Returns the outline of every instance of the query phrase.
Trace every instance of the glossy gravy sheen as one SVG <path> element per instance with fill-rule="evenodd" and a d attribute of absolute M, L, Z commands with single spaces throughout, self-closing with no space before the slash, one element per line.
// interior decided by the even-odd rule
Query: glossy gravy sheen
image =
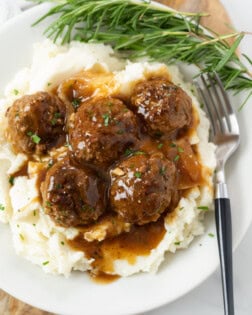
<path fill-rule="evenodd" d="M 126 259 L 131 264 L 135 264 L 137 256 L 145 256 L 149 255 L 152 249 L 156 248 L 165 235 L 164 219 L 160 218 L 157 222 L 151 223 L 141 226 L 133 226 L 129 233 L 125 233 L 110 239 L 106 239 L 101 242 L 93 241 L 95 242 L 89 242 L 83 239 L 83 235 L 79 234 L 74 240 L 69 241 L 69 245 L 75 249 L 83 251 L 88 259 L 94 258 L 95 260 L 92 264 L 94 268 L 94 273 L 98 271 L 98 279 L 100 272 L 107 273 L 113 273 L 114 269 L 114 261 L 118 259 Z"/>

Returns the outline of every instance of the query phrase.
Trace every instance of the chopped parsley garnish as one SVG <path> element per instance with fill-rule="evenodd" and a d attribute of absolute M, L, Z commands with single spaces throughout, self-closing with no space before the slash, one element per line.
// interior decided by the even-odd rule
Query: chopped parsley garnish
<path fill-rule="evenodd" d="M 126 156 L 130 156 L 134 151 L 132 149 L 128 148 L 127 150 L 126 148 L 125 154 Z"/>
<path fill-rule="evenodd" d="M 54 162 L 53 160 L 49 160 L 47 167 L 47 168 L 51 168 L 53 166 Z"/>
<path fill-rule="evenodd" d="M 161 149 L 163 147 L 163 143 L 159 143 L 158 145 L 158 149 Z"/>
<path fill-rule="evenodd" d="M 4 211 L 5 209 L 6 208 L 2 205 L 4 204 L 0 204 L 0 211 Z"/>
<path fill-rule="evenodd" d="M 137 178 L 141 178 L 142 174 L 142 173 L 137 171 L 137 172 L 134 173 L 134 176 Z"/>
<path fill-rule="evenodd" d="M 120 134 L 124 134 L 124 130 L 119 130 L 118 129 L 117 134 L 122 135 Z"/>
<path fill-rule="evenodd" d="M 52 83 L 50 82 L 48 82 L 47 84 L 48 88 Z"/>
<path fill-rule="evenodd" d="M 46 205 L 47 207 L 51 207 L 52 206 L 51 202 L 47 201 L 46 200 Z"/>
<path fill-rule="evenodd" d="M 164 175 L 166 170 L 166 166 L 165 168 L 164 166 L 160 168 L 159 171 L 160 175 Z"/>
<path fill-rule="evenodd" d="M 181 244 L 181 242 L 174 242 L 174 245 L 178 245 L 177 246 Z"/>
<path fill-rule="evenodd" d="M 34 133 L 30 131 L 30 132 L 27 133 L 28 136 L 32 138 L 31 139 L 35 144 L 39 144 L 41 140 L 41 138 L 37 135 Z"/>
<path fill-rule="evenodd" d="M 36 210 L 33 210 L 33 216 L 36 216 Z"/>
<path fill-rule="evenodd" d="M 50 261 L 46 261 L 42 263 L 43 265 L 44 266 L 50 263 L 48 262 Z"/>
<path fill-rule="evenodd" d="M 58 183 L 57 185 L 56 183 L 56 189 L 61 189 L 62 188 L 62 184 Z"/>
<path fill-rule="evenodd" d="M 15 177 L 14 176 L 10 176 L 9 178 L 9 182 L 12 187 L 14 184 Z"/>
<path fill-rule="evenodd" d="M 65 245 L 66 244 L 62 241 L 61 240 L 61 245 Z"/>
<path fill-rule="evenodd" d="M 19 236 L 22 241 L 24 241 L 24 237 L 20 232 Z"/>
<path fill-rule="evenodd" d="M 172 143 L 171 142 L 170 147 L 174 147 L 172 148 L 176 147 L 176 144 Z"/>
<path fill-rule="evenodd" d="M 208 211 L 210 209 L 206 206 L 200 206 L 198 207 L 197 208 L 197 209 L 205 211 Z"/>
<path fill-rule="evenodd" d="M 102 116 L 104 120 L 104 126 L 108 127 L 107 126 L 109 125 L 110 115 L 109 113 L 106 113 L 102 115 Z"/>
<path fill-rule="evenodd" d="M 156 131 L 154 134 L 155 137 L 159 138 L 163 136 L 163 133 L 160 131 Z"/>
<path fill-rule="evenodd" d="M 53 126 L 56 125 L 57 121 L 61 116 L 61 113 L 57 112 L 55 113 L 54 114 L 53 120 L 52 118 L 51 123 Z"/>
<path fill-rule="evenodd" d="M 185 208 L 183 207 L 181 207 L 180 206 L 179 211 L 181 211 Z"/>
<path fill-rule="evenodd" d="M 143 151 L 137 151 L 133 152 L 133 155 L 143 155 L 147 154 Z"/>
<path fill-rule="evenodd" d="M 71 146 L 69 142 L 67 141 L 65 145 L 63 146 L 70 148 Z"/>
<path fill-rule="evenodd" d="M 180 158 L 179 154 L 178 156 L 177 154 L 174 159 L 174 162 L 177 162 Z"/>
<path fill-rule="evenodd" d="M 37 225 L 33 223 L 32 225 L 35 227 Z"/>
<path fill-rule="evenodd" d="M 143 155 L 147 154 L 143 151 L 137 150 L 139 151 L 133 151 L 135 150 L 128 148 L 128 150 L 127 148 L 125 152 L 125 156 L 127 156 L 127 157 L 131 155 L 137 156 L 138 155 Z"/>
<path fill-rule="evenodd" d="M 86 211 L 93 212 L 95 210 L 92 206 L 88 205 L 83 205 L 82 207 L 82 211 Z"/>
<path fill-rule="evenodd" d="M 108 102 L 107 105 L 108 106 L 110 107 L 114 105 L 113 102 Z"/>
<path fill-rule="evenodd" d="M 17 224 L 17 228 L 21 227 L 19 226 L 21 225 Z"/>
<path fill-rule="evenodd" d="M 182 153 L 183 151 L 184 153 L 184 149 L 182 147 L 178 146 L 177 148 L 178 152 Z"/>
<path fill-rule="evenodd" d="M 209 238 L 210 237 L 214 237 L 214 234 L 212 233 L 208 233 Z"/>
<path fill-rule="evenodd" d="M 19 93 L 20 92 L 16 89 L 14 89 L 13 92 L 14 95 L 18 95 Z"/>
<path fill-rule="evenodd" d="M 81 102 L 81 100 L 79 99 L 73 99 L 72 102 L 72 107 L 73 105 L 74 109 L 77 109 L 79 106 Z"/>

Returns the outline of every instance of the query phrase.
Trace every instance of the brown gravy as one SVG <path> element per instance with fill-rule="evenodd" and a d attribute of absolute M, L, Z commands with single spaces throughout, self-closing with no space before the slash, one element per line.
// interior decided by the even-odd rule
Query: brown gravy
<path fill-rule="evenodd" d="M 110 239 L 106 239 L 101 242 L 96 241 L 90 242 L 84 240 L 83 235 L 79 234 L 74 240 L 69 241 L 69 245 L 75 249 L 83 251 L 88 259 L 94 258 L 94 262 L 92 264 L 94 268 L 94 274 L 98 269 L 98 279 L 99 277 L 99 272 L 110 273 L 114 271 L 114 261 L 118 259 L 123 259 L 127 260 L 129 264 L 133 264 L 136 262 L 137 256 L 145 256 L 149 255 L 152 249 L 156 248 L 164 236 L 166 231 L 164 225 L 164 221 L 162 217 L 156 222 L 151 223 L 141 226 L 132 226 L 130 233 L 125 233 Z"/>

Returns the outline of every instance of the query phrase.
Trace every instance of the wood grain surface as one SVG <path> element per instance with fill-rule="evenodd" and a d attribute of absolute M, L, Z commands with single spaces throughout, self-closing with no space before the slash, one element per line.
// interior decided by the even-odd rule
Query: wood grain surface
<path fill-rule="evenodd" d="M 231 23 L 228 15 L 219 0 L 158 0 L 158 2 L 168 5 L 176 9 L 181 11 L 196 12 L 205 12 L 210 15 L 202 19 L 202 24 L 211 28 L 217 32 L 221 34 L 230 33 L 230 27 Z M 4 292 L 5 291 L 0 290 L 0 315 L 51 315 L 51 313 L 45 312 L 32 307 L 16 299 Z"/>

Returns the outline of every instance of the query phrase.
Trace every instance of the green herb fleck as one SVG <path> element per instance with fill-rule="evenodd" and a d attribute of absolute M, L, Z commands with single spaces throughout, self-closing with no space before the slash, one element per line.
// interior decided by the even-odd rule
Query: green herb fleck
<path fill-rule="evenodd" d="M 159 143 L 158 145 L 158 149 L 161 149 L 163 147 L 163 143 Z"/>
<path fill-rule="evenodd" d="M 208 233 L 208 236 L 213 238 L 214 236 L 214 234 L 212 233 Z"/>
<path fill-rule="evenodd" d="M 41 264 L 44 266 L 49 264 L 49 261 L 46 261 Z"/>
<path fill-rule="evenodd" d="M 53 160 L 49 160 L 47 167 L 48 169 L 52 167 L 54 163 L 54 161 Z"/>
<path fill-rule="evenodd" d="M 0 204 L 0 211 L 4 211 L 5 209 L 6 208 L 2 205 L 4 204 Z"/>
<path fill-rule="evenodd" d="M 183 207 L 181 207 L 180 206 L 179 211 L 181 211 L 185 208 Z"/>
<path fill-rule="evenodd" d="M 37 225 L 33 223 L 32 225 L 35 227 Z"/>
<path fill-rule="evenodd" d="M 51 207 L 52 206 L 51 202 L 47 201 L 46 200 L 46 205 L 47 207 Z"/>
<path fill-rule="evenodd" d="M 47 84 L 48 88 L 52 83 L 50 82 L 48 82 Z"/>
<path fill-rule="evenodd" d="M 162 175 L 164 175 L 166 171 L 166 167 L 162 166 L 159 170 L 159 174 Z"/>
<path fill-rule="evenodd" d="M 107 126 L 109 125 L 110 115 L 109 113 L 106 113 L 102 115 L 102 116 L 104 120 L 104 126 L 108 127 Z"/>
<path fill-rule="evenodd" d="M 170 143 L 170 147 L 174 147 L 172 148 L 176 147 L 176 144 L 172 143 Z"/>
<path fill-rule="evenodd" d="M 41 140 L 41 138 L 37 135 L 34 133 L 30 131 L 30 132 L 27 133 L 28 136 L 32 138 L 31 139 L 35 144 L 39 144 Z"/>
<path fill-rule="evenodd" d="M 58 183 L 57 185 L 56 183 L 56 189 L 61 189 L 62 188 L 62 184 Z"/>
<path fill-rule="evenodd" d="M 178 245 L 177 246 L 181 244 L 181 242 L 174 242 L 174 245 Z"/>
<path fill-rule="evenodd" d="M 197 209 L 205 211 L 208 211 L 210 209 L 206 206 L 200 206 L 198 207 L 197 208 Z"/>
<path fill-rule="evenodd" d="M 174 162 L 177 162 L 180 158 L 179 154 L 178 156 L 177 154 L 174 159 Z"/>
<path fill-rule="evenodd" d="M 52 118 L 51 123 L 53 126 L 56 125 L 57 121 L 61 116 L 61 113 L 57 112 L 55 113 L 54 114 L 53 120 Z"/>
<path fill-rule="evenodd" d="M 81 100 L 79 99 L 73 99 L 72 103 L 72 107 L 73 105 L 74 109 L 77 109 L 79 106 L 81 102 Z"/>
<path fill-rule="evenodd" d="M 24 237 L 20 232 L 19 236 L 22 241 L 24 241 Z"/>
<path fill-rule="evenodd" d="M 62 241 L 61 240 L 61 245 L 65 246 L 64 245 L 66 244 Z"/>
<path fill-rule="evenodd" d="M 147 154 L 143 151 L 137 151 L 133 152 L 134 157 L 135 156 L 139 155 L 143 155 Z"/>
<path fill-rule="evenodd" d="M 20 92 L 16 89 L 14 89 L 13 92 L 14 95 L 18 95 L 19 93 Z"/>
<path fill-rule="evenodd" d="M 127 150 L 126 148 L 125 154 L 126 156 L 130 156 L 134 151 L 132 149 L 128 148 Z"/>
<path fill-rule="evenodd" d="M 82 207 L 82 211 L 86 211 L 93 212 L 95 210 L 92 206 L 85 204 L 87 205 L 83 205 Z"/>
<path fill-rule="evenodd" d="M 120 134 L 124 134 L 124 130 L 119 130 L 118 129 L 117 134 L 122 135 Z"/>
<path fill-rule="evenodd" d="M 9 178 L 9 182 L 12 187 L 14 184 L 15 177 L 14 176 L 10 176 Z"/>
<path fill-rule="evenodd" d="M 137 178 L 141 178 L 142 174 L 142 173 L 137 171 L 137 172 L 134 173 L 134 176 Z"/>
<path fill-rule="evenodd" d="M 33 210 L 33 216 L 36 216 L 36 210 Z"/>
<path fill-rule="evenodd" d="M 184 153 L 184 149 L 182 147 L 178 146 L 177 148 L 178 152 L 182 153 L 183 151 Z"/>

